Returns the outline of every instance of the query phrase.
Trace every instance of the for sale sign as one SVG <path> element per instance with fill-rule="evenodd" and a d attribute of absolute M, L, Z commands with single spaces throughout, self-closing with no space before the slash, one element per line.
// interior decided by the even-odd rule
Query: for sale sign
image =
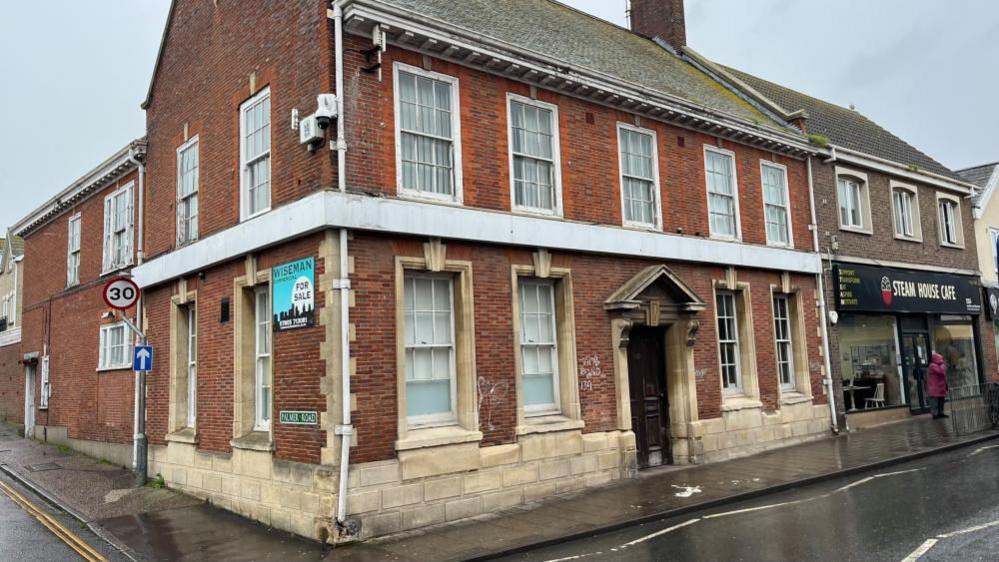
<path fill-rule="evenodd" d="M 272 299 L 274 315 L 273 323 L 274 331 L 283 331 L 311 327 L 315 324 L 315 279 L 314 258 L 310 257 L 272 267 Z"/>

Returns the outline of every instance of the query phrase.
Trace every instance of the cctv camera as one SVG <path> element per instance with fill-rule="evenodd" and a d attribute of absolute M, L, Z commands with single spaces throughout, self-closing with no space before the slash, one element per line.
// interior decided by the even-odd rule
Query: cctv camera
<path fill-rule="evenodd" d="M 319 129 L 325 129 L 329 126 L 333 119 L 337 118 L 337 98 L 335 94 L 320 94 L 317 98 L 317 109 L 315 115 Z"/>

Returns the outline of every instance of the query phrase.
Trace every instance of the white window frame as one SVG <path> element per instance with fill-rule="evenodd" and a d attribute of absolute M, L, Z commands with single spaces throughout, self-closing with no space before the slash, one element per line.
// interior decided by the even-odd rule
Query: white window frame
<path fill-rule="evenodd" d="M 990 253 L 992 257 L 994 271 L 999 275 L 999 252 L 997 252 L 997 242 L 999 242 L 999 228 L 993 227 L 986 227 L 990 238 L 988 238 L 991 245 Z"/>
<path fill-rule="evenodd" d="M 705 200 L 710 238 L 731 241 L 742 241 L 741 216 L 738 175 L 737 166 L 736 155 L 734 151 L 704 144 L 703 166 L 705 177 L 705 190 L 706 198 Z M 710 198 L 712 193 L 710 189 L 710 183 L 708 180 L 708 153 L 711 152 L 726 156 L 730 159 L 732 175 L 732 197 L 734 201 L 734 208 L 735 236 L 715 232 L 711 228 L 711 215 Z"/>
<path fill-rule="evenodd" d="M 555 281 L 551 279 L 544 279 L 533 277 L 521 277 L 517 282 L 517 288 L 519 303 L 517 320 L 520 324 L 520 338 L 518 351 L 521 355 L 521 382 L 524 394 L 524 417 L 562 414 L 560 390 L 560 383 L 559 360 L 556 294 Z M 528 406 L 526 402 L 526 384 L 525 377 L 532 376 L 524 373 L 523 358 L 523 350 L 528 347 L 549 347 L 550 359 L 552 370 L 553 402 L 549 404 L 540 404 Z M 524 292 L 526 287 L 542 287 L 549 292 L 550 312 L 550 326 L 552 338 L 551 344 L 536 344 L 526 341 L 526 332 L 524 324 L 526 313 L 523 300 Z"/>
<path fill-rule="evenodd" d="M 792 319 L 793 310 L 792 303 L 792 295 L 774 292 L 771 300 L 775 347 L 775 364 L 777 368 L 778 383 L 782 392 L 792 392 L 796 390 L 797 382 L 794 361 L 794 325 Z M 781 354 L 781 346 L 786 346 L 786 363 L 788 382 L 783 381 Z M 783 327 L 786 338 L 781 338 L 778 329 L 779 322 L 783 322 Z M 783 317 L 778 313 L 778 301 L 782 301 L 784 306 Z"/>
<path fill-rule="evenodd" d="M 936 199 L 937 203 L 937 220 L 940 245 L 945 247 L 960 248 L 964 248 L 963 223 L 961 213 L 961 202 L 959 197 L 941 193 L 937 193 Z M 943 214 L 944 204 L 953 204 L 953 217 L 954 241 L 948 240 L 946 231 L 947 227 Z"/>
<path fill-rule="evenodd" d="M 761 160 L 760 164 L 761 193 L 764 217 L 763 215 L 764 228 L 767 244 L 770 246 L 793 248 L 794 244 L 793 233 L 793 225 L 792 218 L 788 171 L 786 165 L 771 161 Z M 767 202 L 766 193 L 766 188 L 764 182 L 764 171 L 766 167 L 779 169 L 783 176 L 783 183 L 785 203 L 783 208 L 785 213 L 786 223 L 786 233 L 787 241 L 783 242 L 771 240 L 767 222 L 766 209 L 771 204 Z"/>
<path fill-rule="evenodd" d="M 50 374 L 50 357 L 48 355 L 41 357 L 40 366 L 40 388 L 38 409 L 48 409 L 49 403 L 49 399 L 51 395 Z"/>
<path fill-rule="evenodd" d="M 617 142 L 617 154 L 619 166 L 619 186 L 622 222 L 624 226 L 653 230 L 661 230 L 663 221 L 662 216 L 661 191 L 658 155 L 658 143 L 656 131 L 624 123 L 618 121 L 616 130 Z M 625 178 L 621 138 L 621 133 L 624 130 L 651 136 L 651 146 L 653 194 L 653 223 L 646 223 L 627 219 L 624 183 Z M 647 178 L 636 178 L 646 182 Z"/>
<path fill-rule="evenodd" d="M 254 289 L 254 371 L 255 375 L 254 392 L 254 431 L 269 432 L 271 427 L 273 406 L 273 356 L 272 307 L 269 284 L 265 284 Z M 266 374 L 261 367 L 261 359 L 267 357 L 267 367 L 270 371 L 270 385 L 265 388 L 264 379 Z M 259 313 L 259 300 L 262 296 L 266 301 L 266 318 L 262 320 Z M 266 330 L 267 350 L 262 350 L 261 341 L 261 327 Z M 265 420 L 262 404 L 265 392 L 268 394 L 268 409 Z"/>
<path fill-rule="evenodd" d="M 196 427 L 197 413 L 197 340 L 198 336 L 197 325 L 197 311 L 195 302 L 190 302 L 187 307 L 187 367 L 186 371 L 187 391 L 187 404 L 186 427 L 194 429 Z"/>
<path fill-rule="evenodd" d="M 199 136 L 195 135 L 176 149 L 177 170 L 177 195 L 176 208 L 177 242 L 178 246 L 188 244 L 198 240 L 200 233 L 200 202 L 199 198 L 200 188 L 200 151 Z M 182 194 L 183 178 L 183 155 L 192 148 L 195 152 L 196 164 L 193 170 L 194 180 L 193 192 L 185 196 Z M 185 200 L 193 199 L 197 201 L 198 211 L 194 218 L 195 232 L 193 237 L 186 233 L 189 225 L 192 221 L 190 216 L 182 217 L 181 213 Z M 183 222 L 188 224 L 182 226 Z"/>
<path fill-rule="evenodd" d="M 80 275 L 82 236 L 82 217 L 80 213 L 76 213 L 70 217 L 68 221 L 67 254 L 67 288 L 80 284 Z"/>
<path fill-rule="evenodd" d="M 867 174 L 845 168 L 835 167 L 836 187 L 836 212 L 837 220 L 840 230 L 870 235 L 873 234 L 873 227 L 871 223 L 870 202 L 870 186 Z M 842 204 L 839 185 L 841 180 L 857 183 L 859 187 L 859 194 L 857 202 L 859 215 L 861 222 L 860 226 L 843 222 Z"/>
<path fill-rule="evenodd" d="M 895 239 L 918 242 L 922 242 L 921 221 L 919 203 L 918 189 L 916 186 L 890 180 L 891 197 L 892 226 Z M 908 234 L 904 232 L 900 232 L 898 226 L 899 214 L 899 210 L 896 205 L 896 193 L 908 193 L 910 197 L 910 208 L 909 210 L 912 233 Z"/>
<path fill-rule="evenodd" d="M 738 318 L 738 296 L 735 291 L 715 289 L 715 317 L 720 379 L 723 395 L 743 395 L 743 382 L 741 356 L 740 328 Z M 720 315 L 721 309 L 720 302 L 723 296 L 731 299 L 731 315 L 723 318 L 731 318 L 732 327 L 730 331 L 734 338 L 722 340 L 718 324 L 723 317 Z M 722 350 L 723 345 L 733 345 L 735 373 L 735 381 L 731 383 L 727 380 L 724 367 L 728 364 L 724 362 Z"/>
<path fill-rule="evenodd" d="M 246 117 L 249 110 L 270 97 L 270 86 L 263 88 L 240 105 L 239 149 L 240 159 L 240 220 L 245 221 L 270 211 L 273 205 L 273 161 L 272 157 L 273 147 L 273 138 L 269 139 L 268 150 L 254 158 L 253 162 L 248 161 L 246 155 Z M 268 160 L 268 203 L 265 207 L 250 214 L 249 209 L 250 200 L 249 193 L 250 186 L 248 182 L 250 165 L 264 159 Z M 274 130 L 271 112 L 267 114 L 269 131 L 272 138 Z M 199 154 L 199 167 L 200 165 L 200 152 Z"/>
<path fill-rule="evenodd" d="M 529 213 L 556 216 L 563 216 L 563 209 L 560 146 L 559 115 L 557 105 L 533 99 L 513 93 L 507 93 L 507 119 L 511 209 Z M 513 136 L 514 132 L 512 114 L 514 102 L 537 107 L 551 112 L 552 124 L 552 158 L 551 163 L 553 167 L 553 209 L 547 209 L 516 204 L 515 156 L 513 145 Z M 545 160 L 542 158 L 526 154 L 522 157 L 538 160 Z"/>
<path fill-rule="evenodd" d="M 396 61 L 393 66 L 393 100 L 395 136 L 396 183 L 398 195 L 420 199 L 427 199 L 463 204 L 462 157 L 459 81 L 457 77 L 427 70 Z M 452 166 L 453 194 L 449 195 L 428 192 L 405 188 L 403 184 L 402 159 L 402 141 L 399 78 L 400 71 L 448 83 L 451 85 L 451 94 Z"/>
<path fill-rule="evenodd" d="M 125 370 L 131 369 L 132 365 L 131 340 L 131 330 L 125 322 L 116 322 L 118 323 L 100 325 L 99 352 L 99 358 L 98 371 Z M 108 337 L 108 333 L 118 329 L 122 330 L 123 345 L 122 359 L 122 363 L 111 363 L 111 354 L 112 350 L 108 347 L 109 342 Z"/>
<path fill-rule="evenodd" d="M 450 307 L 450 328 L 451 338 L 449 360 L 450 378 L 450 411 L 432 414 L 415 415 L 411 416 L 405 411 L 408 428 L 414 429 L 437 426 L 455 425 L 459 424 L 457 406 L 457 380 L 458 376 L 456 359 L 457 351 L 457 338 L 455 318 L 455 286 L 456 280 L 454 275 L 423 272 L 416 270 L 405 270 L 404 275 L 403 299 L 405 299 L 405 284 L 416 279 L 448 280 Z M 405 333 L 403 343 L 404 354 L 408 354 L 409 349 L 421 346 L 405 344 Z M 408 403 L 408 373 L 403 372 L 403 376 L 407 391 L 407 405 Z M 403 318 L 405 318 L 406 303 L 403 302 Z M 400 328 L 405 331 L 405 320 Z"/>
<path fill-rule="evenodd" d="M 126 184 L 105 197 L 104 206 L 103 268 L 102 275 L 132 265 L 133 261 L 134 245 L 134 180 Z M 127 215 L 129 224 L 122 230 L 118 230 L 115 220 L 118 213 L 116 202 L 120 194 L 127 194 L 126 198 L 129 208 Z M 115 240 L 115 235 L 119 232 L 125 232 L 126 248 L 124 260 L 119 262 L 116 258 L 121 251 Z"/>

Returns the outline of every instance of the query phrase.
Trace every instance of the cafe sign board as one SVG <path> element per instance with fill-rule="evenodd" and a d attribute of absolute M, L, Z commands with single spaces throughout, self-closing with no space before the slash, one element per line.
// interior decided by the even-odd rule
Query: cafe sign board
<path fill-rule="evenodd" d="M 844 263 L 838 263 L 833 266 L 833 279 L 836 309 L 841 312 L 943 313 L 948 314 L 979 314 L 981 310 L 981 288 L 976 277 Z"/>
<path fill-rule="evenodd" d="M 279 423 L 286 425 L 318 425 L 319 419 L 318 412 L 314 411 L 279 411 Z"/>

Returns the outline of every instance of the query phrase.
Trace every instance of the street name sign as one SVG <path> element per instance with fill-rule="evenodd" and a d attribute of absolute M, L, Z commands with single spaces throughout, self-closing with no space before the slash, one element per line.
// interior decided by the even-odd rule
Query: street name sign
<path fill-rule="evenodd" d="M 318 413 L 315 411 L 279 411 L 279 423 L 287 425 L 318 425 Z"/>

